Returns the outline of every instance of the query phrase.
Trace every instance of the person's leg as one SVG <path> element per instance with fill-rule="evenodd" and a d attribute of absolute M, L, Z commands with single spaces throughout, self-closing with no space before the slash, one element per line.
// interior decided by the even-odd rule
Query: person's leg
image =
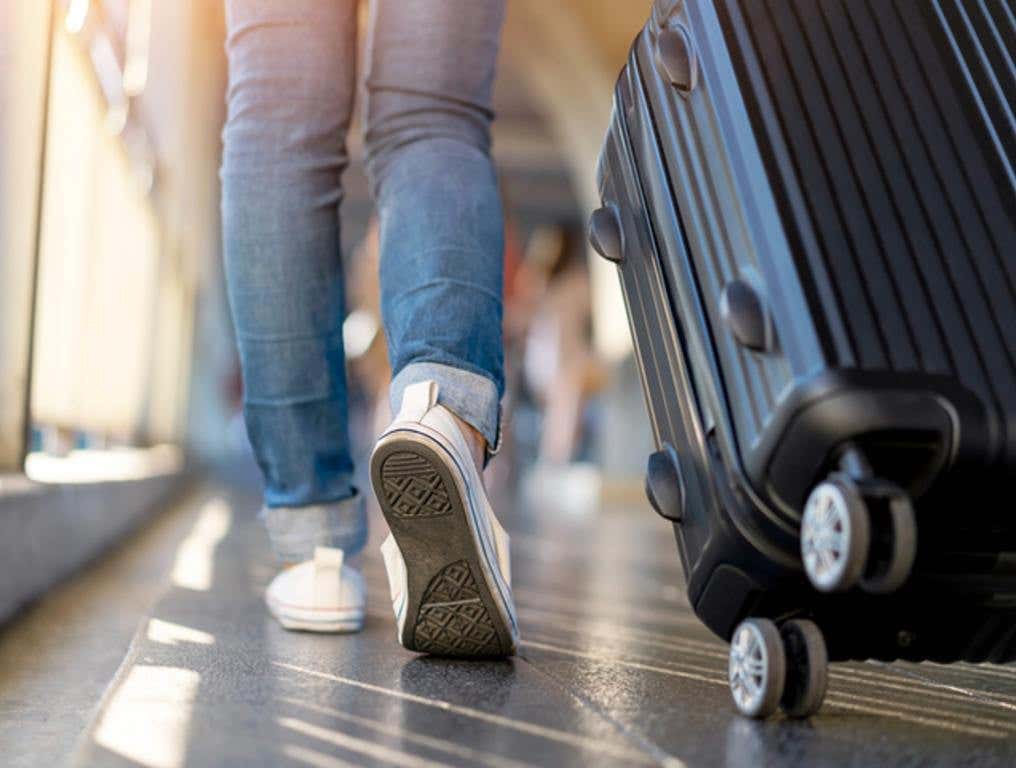
<path fill-rule="evenodd" d="M 338 211 L 342 195 L 340 177 L 347 163 L 345 140 L 355 92 L 356 1 L 350 0 L 227 0 L 229 86 L 222 169 L 224 246 L 228 290 L 244 376 L 244 412 L 252 446 L 265 481 L 265 518 L 274 549 L 282 561 L 297 562 L 312 557 L 317 546 L 340 548 L 349 556 L 364 547 L 367 519 L 351 482 L 353 468 L 347 436 L 346 391 L 342 329 L 344 306 Z"/>
<path fill-rule="evenodd" d="M 405 387 L 425 379 L 438 382 L 440 401 L 480 433 L 491 447 L 497 443 L 498 405 L 504 386 L 502 330 L 503 264 L 503 216 L 495 171 L 489 154 L 492 92 L 504 7 L 503 0 L 375 0 L 368 57 L 366 145 L 369 171 L 380 217 L 382 310 L 393 374 L 391 401 L 397 412 Z"/>
<path fill-rule="evenodd" d="M 391 399 L 396 418 L 377 443 L 371 459 L 371 479 L 392 534 L 383 546 L 401 643 L 414 651 L 469 657 L 503 656 L 513 652 L 518 639 L 510 585 L 507 538 L 492 512 L 475 456 L 484 443 L 496 445 L 499 422 L 498 403 L 504 387 L 502 331 L 503 215 L 490 150 L 491 95 L 503 12 L 503 0 L 376 0 L 372 26 L 366 136 L 369 170 L 380 214 L 382 311 L 393 370 Z"/>

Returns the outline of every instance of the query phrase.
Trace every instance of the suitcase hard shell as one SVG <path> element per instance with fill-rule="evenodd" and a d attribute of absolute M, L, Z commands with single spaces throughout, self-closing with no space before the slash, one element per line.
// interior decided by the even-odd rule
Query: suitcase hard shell
<path fill-rule="evenodd" d="M 1016 660 L 1016 410 L 1016 27 L 1012 4 L 951 0 L 658 0 L 617 84 L 613 119 L 597 170 L 603 204 L 590 221 L 593 247 L 617 263 L 658 451 L 650 460 L 646 486 L 657 510 L 673 521 L 692 605 L 702 621 L 727 640 L 746 617 L 809 618 L 825 635 L 830 659 Z M 829 479 L 861 489 L 873 528 L 859 585 L 833 594 L 817 590 L 801 562 L 802 513 Z M 887 575 L 903 556 L 906 571 Z"/>

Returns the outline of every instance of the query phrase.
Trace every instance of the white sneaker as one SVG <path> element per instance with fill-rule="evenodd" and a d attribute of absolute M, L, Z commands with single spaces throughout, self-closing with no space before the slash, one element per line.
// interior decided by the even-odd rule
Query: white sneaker
<path fill-rule="evenodd" d="M 362 575 L 344 563 L 344 552 L 340 549 L 317 547 L 313 559 L 291 567 L 279 573 L 268 586 L 265 597 L 269 611 L 285 629 L 335 633 L 357 632 L 363 628 L 365 611 L 365 588 Z"/>
<path fill-rule="evenodd" d="M 371 480 L 391 533 L 382 547 L 401 644 L 408 649 L 424 653 L 471 658 L 505 657 L 515 652 L 518 634 L 510 583 L 509 539 L 493 512 L 467 443 L 452 413 L 437 403 L 438 386 L 429 380 L 406 388 L 400 413 L 378 441 L 371 456 Z"/>

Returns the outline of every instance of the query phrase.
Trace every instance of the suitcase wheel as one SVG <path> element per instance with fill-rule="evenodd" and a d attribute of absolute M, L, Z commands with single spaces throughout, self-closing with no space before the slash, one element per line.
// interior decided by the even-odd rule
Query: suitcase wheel
<path fill-rule="evenodd" d="M 771 716 L 781 707 L 789 717 L 804 718 L 815 714 L 820 708 L 826 693 L 828 674 L 828 656 L 823 635 L 817 625 L 807 620 L 788 620 L 780 630 L 772 620 L 761 618 L 751 618 L 742 622 L 735 631 L 730 646 L 728 675 L 731 693 L 737 710 L 744 716 L 761 719 Z"/>
<path fill-rule="evenodd" d="M 882 525 L 876 526 L 872 553 L 869 557 L 867 570 L 860 583 L 861 589 L 874 594 L 887 594 L 898 590 L 905 582 L 909 576 L 916 557 L 917 541 L 917 530 L 912 503 L 907 494 L 893 487 L 886 498 L 880 499 L 879 508 Z"/>
<path fill-rule="evenodd" d="M 864 572 L 870 547 L 871 527 L 867 507 L 856 485 L 847 479 L 836 478 L 820 483 L 808 497 L 802 519 L 800 539 L 802 559 L 807 576 L 814 587 L 823 592 L 834 592 L 850 589 L 858 583 Z"/>
<path fill-rule="evenodd" d="M 827 689 L 828 673 L 828 653 L 822 632 L 813 621 L 799 619 L 789 621 L 782 625 L 781 634 L 787 657 L 787 677 L 781 702 L 781 708 L 790 718 L 808 718 L 821 708 Z"/>
<path fill-rule="evenodd" d="M 730 689 L 736 706 L 741 713 L 751 718 L 765 718 L 775 713 L 781 700 L 785 686 L 787 658 L 780 632 L 771 620 L 754 618 L 743 621 L 734 632 L 730 647 L 728 673 Z"/>
<path fill-rule="evenodd" d="M 873 481 L 858 481 L 838 472 L 814 488 L 807 500 L 802 518 L 800 539 L 802 560 L 806 574 L 814 587 L 821 592 L 846 591 L 859 584 L 866 591 L 878 594 L 890 593 L 900 588 L 909 576 L 916 556 L 916 525 L 912 505 L 905 492 L 890 484 Z"/>

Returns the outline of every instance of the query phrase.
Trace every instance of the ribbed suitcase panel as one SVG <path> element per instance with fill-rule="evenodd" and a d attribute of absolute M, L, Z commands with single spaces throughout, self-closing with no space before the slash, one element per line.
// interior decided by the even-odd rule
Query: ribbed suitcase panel
<path fill-rule="evenodd" d="M 686 99 L 674 95 L 665 74 L 684 62 L 656 49 L 662 20 L 656 18 L 640 37 L 616 90 L 615 113 L 597 174 L 604 207 L 593 222 L 594 240 L 618 265 L 646 396 L 658 443 L 673 463 L 674 476 L 656 476 L 658 487 L 668 489 L 666 512 L 681 510 L 676 530 L 695 611 L 724 638 L 744 616 L 812 615 L 827 634 L 831 658 L 1011 661 L 1016 644 L 1012 617 L 1005 613 L 1014 585 L 997 553 L 1009 548 L 1007 509 L 963 507 L 968 486 L 992 495 L 1004 472 L 975 465 L 997 441 L 985 433 L 974 399 L 942 376 L 965 382 L 992 409 L 989 417 L 1014 447 L 1013 284 L 1015 185 L 1008 175 L 1014 135 L 1005 134 L 1015 71 L 1009 60 L 1016 24 L 1008 6 L 969 0 L 805 0 L 686 0 L 666 22 L 686 33 L 699 62 L 698 83 Z M 924 433 L 948 433 L 942 406 L 961 420 L 955 469 L 934 494 L 915 491 L 922 555 L 905 594 L 835 601 L 808 587 L 797 569 L 797 528 L 793 516 L 779 520 L 770 506 L 805 487 L 842 442 L 882 429 L 891 440 L 870 445 L 876 473 L 909 486 L 906 455 L 896 466 L 896 451 L 924 451 Z M 754 281 L 776 324 L 779 343 L 757 357 L 731 348 L 730 327 L 717 314 L 716 300 L 726 281 L 740 274 Z M 923 641 L 902 648 L 900 629 Z M 942 632 L 942 612 L 959 617 Z"/>
<path fill-rule="evenodd" d="M 718 300 L 725 284 L 739 275 L 735 251 L 748 252 L 743 221 L 726 221 L 727 227 L 720 226 L 720 218 L 712 213 L 722 208 L 721 197 L 729 192 L 717 188 L 716 179 L 727 179 L 732 176 L 727 168 L 711 167 L 722 165 L 724 154 L 713 147 L 717 135 L 702 130 L 681 110 L 673 110 L 679 121 L 655 126 L 663 134 L 659 140 L 653 139 L 652 145 L 670 148 L 671 153 L 667 160 L 639 156 L 645 162 L 671 162 L 671 171 L 668 176 L 682 212 L 681 221 L 685 238 L 693 250 L 702 256 L 697 262 L 698 293 L 705 298 L 711 328 L 720 328 Z M 725 381 L 730 393 L 743 407 L 735 409 L 735 419 L 742 417 L 738 432 L 751 440 L 764 425 L 766 417 L 774 405 L 772 393 L 787 376 L 786 369 L 767 371 L 761 361 L 742 350 L 722 331 L 711 333 L 711 340 L 727 369 L 735 372 Z M 665 102 L 673 97 L 673 89 L 663 83 L 649 64 L 650 77 L 638 78 L 645 86 L 656 90 L 655 97 Z M 645 130 L 653 130 L 649 124 L 639 126 Z M 632 88 L 642 87 L 637 81 Z"/>
<path fill-rule="evenodd" d="M 817 350 L 814 332 L 805 324 L 793 320 L 808 314 L 802 293 L 792 281 L 770 281 L 768 294 L 780 304 L 773 309 L 786 317 L 780 355 L 757 355 L 739 346 L 721 320 L 720 298 L 728 282 L 752 276 L 766 277 L 774 260 L 785 259 L 786 241 L 774 235 L 765 217 L 776 217 L 771 191 L 750 188 L 765 177 L 760 167 L 757 173 L 746 155 L 757 152 L 747 122 L 737 82 L 729 68 L 726 46 L 712 19 L 712 35 L 701 34 L 695 40 L 702 53 L 702 77 L 709 81 L 686 102 L 662 75 L 654 59 L 655 45 L 647 33 L 635 46 L 635 53 L 625 74 L 639 107 L 631 119 L 636 161 L 642 169 L 661 169 L 671 193 L 654 199 L 653 221 L 655 227 L 668 227 L 674 218 L 695 265 L 691 272 L 707 318 L 708 341 L 717 357 L 740 448 L 747 452 L 769 422 L 781 394 L 787 390 L 795 375 L 814 370 Z M 672 261 L 677 255 L 669 254 L 664 264 L 671 286 L 678 286 L 686 277 Z M 695 16 L 704 33 L 709 19 Z M 673 217 L 664 213 L 673 207 Z"/>
<path fill-rule="evenodd" d="M 1010 184 L 1015 184 L 1012 163 L 1016 153 L 1016 121 L 1013 104 L 1016 93 L 1016 68 L 1012 55 L 1016 48 L 1016 17 L 1008 0 L 939 0 L 927 7 L 942 30 L 947 47 L 959 66 L 956 72 L 959 87 L 970 93 L 992 140 L 993 150 Z M 1016 258 L 1008 263 L 1010 280 L 1016 273 Z"/>
<path fill-rule="evenodd" d="M 1012 62 L 1014 19 L 1008 0 L 923 0 L 919 2 L 848 0 L 721 0 L 721 17 L 774 188 L 781 191 L 781 214 L 796 243 L 794 251 L 802 281 L 817 286 L 811 297 L 819 328 L 844 327 L 844 340 L 827 331 L 825 340 L 831 366 L 951 374 L 996 408 L 1002 422 L 1016 410 L 1016 182 L 1013 175 L 1016 135 L 1012 107 L 1016 74 Z"/>

